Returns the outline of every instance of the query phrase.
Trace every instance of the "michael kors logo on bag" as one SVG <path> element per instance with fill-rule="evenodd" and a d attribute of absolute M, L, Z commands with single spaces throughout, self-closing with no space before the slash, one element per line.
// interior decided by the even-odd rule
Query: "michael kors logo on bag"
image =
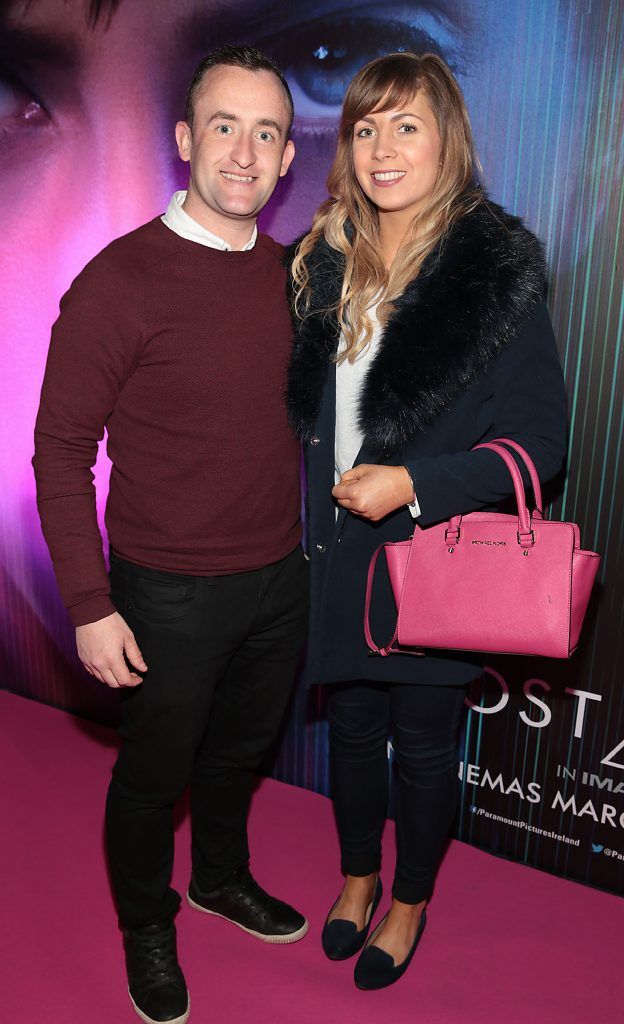
<path fill-rule="evenodd" d="M 485 546 L 502 547 L 507 546 L 507 542 L 505 541 L 474 540 L 470 543 L 475 546 Z"/>

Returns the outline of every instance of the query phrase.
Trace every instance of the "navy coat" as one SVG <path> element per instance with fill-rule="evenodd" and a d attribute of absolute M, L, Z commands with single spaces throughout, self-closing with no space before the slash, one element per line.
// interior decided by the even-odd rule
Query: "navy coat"
<path fill-rule="evenodd" d="M 565 455 L 566 424 L 563 376 L 544 298 L 545 265 L 540 244 L 519 221 L 489 202 L 458 221 L 396 303 L 368 373 L 361 397 L 359 419 L 365 442 L 354 464 L 373 463 L 408 466 L 422 513 L 417 523 L 424 527 L 461 513 L 496 507 L 513 492 L 510 476 L 500 458 L 488 450 L 469 451 L 479 442 L 499 436 L 514 438 L 530 452 L 543 483 L 560 471 Z M 336 320 L 325 312 L 340 292 L 343 256 L 321 239 L 308 261 L 311 284 L 310 314 L 298 322 L 287 395 L 290 419 L 304 442 L 308 484 L 307 528 L 311 571 L 311 614 L 307 676 L 309 684 L 368 679 L 382 682 L 464 684 L 480 673 L 484 657 L 467 652 L 433 651 L 422 657 L 398 653 L 386 658 L 369 654 L 363 631 L 366 578 L 371 556 L 381 543 L 409 538 L 415 525 L 406 506 L 375 524 L 337 508 L 333 498 L 336 376 L 334 358 L 340 336 Z M 371 627 L 378 644 L 389 642 L 396 623 L 396 609 L 383 560 L 379 560 Z"/>

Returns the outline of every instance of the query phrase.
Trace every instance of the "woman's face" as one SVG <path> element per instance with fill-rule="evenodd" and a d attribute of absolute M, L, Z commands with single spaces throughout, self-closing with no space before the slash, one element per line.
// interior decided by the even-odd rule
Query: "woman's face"
<path fill-rule="evenodd" d="M 376 205 L 381 217 L 385 214 L 411 221 L 431 194 L 437 181 L 441 157 L 441 141 L 436 119 L 423 92 L 419 91 L 400 107 L 381 112 L 373 111 L 356 122 L 353 131 L 352 147 L 354 168 L 357 180 L 365 194 Z"/>

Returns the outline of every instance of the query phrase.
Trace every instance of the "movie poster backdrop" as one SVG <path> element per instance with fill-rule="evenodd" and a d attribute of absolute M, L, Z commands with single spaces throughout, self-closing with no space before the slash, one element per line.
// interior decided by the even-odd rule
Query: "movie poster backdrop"
<path fill-rule="evenodd" d="M 59 599 L 37 517 L 31 466 L 32 434 L 49 337 L 60 297 L 87 260 L 111 240 L 163 211 L 174 189 L 185 186 L 185 167 L 178 162 L 171 129 L 182 111 L 185 84 L 203 53 L 225 42 L 251 42 L 278 59 L 287 72 L 295 100 L 296 161 L 261 220 L 264 229 L 287 242 L 306 228 L 324 193 L 341 100 L 351 75 L 370 58 L 392 51 L 438 52 L 450 63 L 464 90 L 490 195 L 526 221 L 545 243 L 550 266 L 549 305 L 566 375 L 570 426 L 568 470 L 549 489 L 552 516 L 578 521 L 585 546 L 602 552 L 603 564 L 579 650 L 569 663 L 524 658 L 494 658 L 470 694 L 460 772 L 462 790 L 457 837 L 502 855 L 613 891 L 624 892 L 624 658 L 622 621 L 624 605 L 622 279 L 623 254 L 624 8 L 617 0 L 448 0 L 371 5 L 353 0 L 300 2 L 190 0 L 7 0 L 0 15 L 0 299 L 2 342 L 0 385 L 2 486 L 0 492 L 1 687 L 102 721 L 115 722 L 117 697 L 87 678 L 76 658 L 73 631 Z M 297 692 L 273 771 L 281 779 L 328 793 L 326 734 L 322 691 Z M 96 470 L 100 518 L 106 489 L 107 464 L 103 451 Z"/>

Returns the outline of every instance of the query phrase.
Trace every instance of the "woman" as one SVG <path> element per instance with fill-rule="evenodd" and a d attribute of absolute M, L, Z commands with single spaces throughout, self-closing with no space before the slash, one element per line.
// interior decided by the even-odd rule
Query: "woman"
<path fill-rule="evenodd" d="M 398 767 L 397 860 L 390 909 L 365 946 L 354 971 L 359 988 L 381 988 L 397 980 L 406 969 L 422 934 L 438 862 L 456 809 L 458 734 L 466 687 L 480 673 L 483 657 L 463 652 L 432 651 L 420 659 L 404 652 L 387 658 L 371 657 L 362 634 L 366 578 L 371 555 L 381 543 L 406 539 L 414 529 L 502 502 L 512 491 L 508 471 L 495 453 L 469 450 L 483 440 L 503 435 L 528 448 L 543 482 L 558 473 L 565 454 L 565 406 L 562 375 L 544 298 L 545 267 L 540 245 L 519 220 L 488 201 L 477 181 L 471 131 L 461 92 L 447 66 L 437 56 L 397 53 L 372 61 L 357 74 L 346 92 L 336 156 L 328 181 L 330 196 L 297 248 L 293 266 L 293 289 L 298 333 L 290 375 L 288 401 L 292 421 L 306 445 L 312 597 L 309 682 L 331 684 L 329 703 L 331 775 L 345 884 L 322 931 L 324 949 L 331 959 L 343 959 L 361 950 L 382 892 L 379 875 L 388 783 L 387 741 L 391 737 Z M 380 580 L 374 599 L 373 634 L 386 641 L 392 635 L 397 613 L 387 578 Z"/>

